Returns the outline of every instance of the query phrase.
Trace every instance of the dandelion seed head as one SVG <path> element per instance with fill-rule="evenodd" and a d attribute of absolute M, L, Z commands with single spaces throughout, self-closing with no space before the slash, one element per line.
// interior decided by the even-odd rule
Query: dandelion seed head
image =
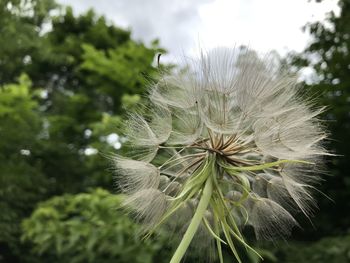
<path fill-rule="evenodd" d="M 117 156 L 114 160 L 121 188 L 128 196 L 126 204 L 136 211 L 137 218 L 149 225 L 157 227 L 162 224 L 172 225 L 174 232 L 183 233 L 187 227 L 202 195 L 207 178 L 212 178 L 214 186 L 209 205 L 199 227 L 198 237 L 193 243 L 200 243 L 204 232 L 212 241 L 223 235 L 229 240 L 232 234 L 238 241 L 243 239 L 239 230 L 248 224 L 253 227 L 257 238 L 271 239 L 289 235 L 293 227 L 298 225 L 293 215 L 300 211 L 308 217 L 312 215 L 315 205 L 311 193 L 319 179 L 317 173 L 321 157 L 328 154 L 322 144 L 327 135 L 318 117 L 324 108 L 318 108 L 302 96 L 302 89 L 297 83 L 297 77 L 277 69 L 268 57 L 260 58 L 253 51 L 218 48 L 201 55 L 198 60 L 191 60 L 185 69 L 161 74 L 158 81 L 150 87 L 147 115 L 131 114 L 127 123 L 126 135 L 129 139 L 131 160 Z"/>

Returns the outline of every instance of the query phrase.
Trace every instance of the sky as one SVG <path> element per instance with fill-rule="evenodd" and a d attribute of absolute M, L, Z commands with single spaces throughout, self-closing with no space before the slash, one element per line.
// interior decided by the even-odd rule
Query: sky
<path fill-rule="evenodd" d="M 59 3 L 72 6 L 77 15 L 93 7 L 97 13 L 104 16 L 119 27 L 131 29 L 133 38 L 148 43 L 157 38 L 160 40 L 161 46 L 166 48 L 169 52 L 168 59 L 176 58 L 183 55 L 193 55 L 202 48 L 208 49 L 220 46 L 232 47 L 242 45 L 246 45 L 262 53 L 274 50 L 283 55 L 290 51 L 302 51 L 310 40 L 310 36 L 302 31 L 302 27 L 308 22 L 324 19 L 327 12 L 333 10 L 337 13 L 339 9 L 335 0 L 325 0 L 319 4 L 314 1 L 302 0 L 175 0 L 169 1 L 161 0 L 58 0 Z"/>

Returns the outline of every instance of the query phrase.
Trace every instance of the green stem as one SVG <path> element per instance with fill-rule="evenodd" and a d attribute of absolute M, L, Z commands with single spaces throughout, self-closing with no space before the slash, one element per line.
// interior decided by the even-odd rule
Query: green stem
<path fill-rule="evenodd" d="M 205 212 L 206 211 L 210 201 L 212 195 L 213 189 L 213 184 L 211 176 L 209 176 L 206 181 L 204 189 L 202 193 L 202 195 L 195 213 L 191 221 L 189 226 L 173 256 L 170 262 L 171 263 L 179 263 L 184 255 L 190 244 L 200 224 Z"/>

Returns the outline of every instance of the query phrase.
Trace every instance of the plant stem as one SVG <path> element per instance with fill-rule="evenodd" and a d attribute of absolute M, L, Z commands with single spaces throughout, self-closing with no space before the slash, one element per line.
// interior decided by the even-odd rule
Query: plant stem
<path fill-rule="evenodd" d="M 195 213 L 186 232 L 183 237 L 172 258 L 170 262 L 171 263 L 179 263 L 184 255 L 190 244 L 200 224 L 206 210 L 208 206 L 212 195 L 213 189 L 213 184 L 211 176 L 208 176 L 203 190 L 202 195 Z"/>

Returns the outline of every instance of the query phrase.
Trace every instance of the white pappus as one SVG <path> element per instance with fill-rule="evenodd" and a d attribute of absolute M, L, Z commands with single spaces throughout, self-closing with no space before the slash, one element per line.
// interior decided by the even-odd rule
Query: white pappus
<path fill-rule="evenodd" d="M 311 194 L 318 180 L 319 166 L 322 156 L 329 154 L 321 144 L 327 135 L 321 122 L 317 117 L 323 110 L 314 106 L 312 102 L 304 99 L 296 76 L 277 70 L 268 58 L 261 59 L 253 51 L 218 48 L 201 55 L 198 60 L 192 60 L 184 70 L 161 74 L 157 82 L 152 84 L 148 97 L 147 111 L 143 114 L 131 114 L 127 122 L 126 136 L 129 140 L 131 157 L 113 156 L 118 185 L 128 195 L 124 205 L 131 207 L 149 235 L 160 225 L 167 225 L 175 228 L 177 233 L 183 236 L 181 241 L 170 262 L 175 263 L 180 262 L 191 242 L 200 246 L 204 240 L 215 245 L 219 260 L 223 263 L 222 244 L 229 246 L 239 262 L 242 262 L 236 248 L 239 244 L 254 252 L 242 236 L 242 230 L 245 225 L 253 226 L 257 238 L 271 239 L 288 235 L 297 223 L 293 216 L 298 210 L 309 217 L 316 206 Z M 196 233 L 203 237 L 196 239 Z"/>

